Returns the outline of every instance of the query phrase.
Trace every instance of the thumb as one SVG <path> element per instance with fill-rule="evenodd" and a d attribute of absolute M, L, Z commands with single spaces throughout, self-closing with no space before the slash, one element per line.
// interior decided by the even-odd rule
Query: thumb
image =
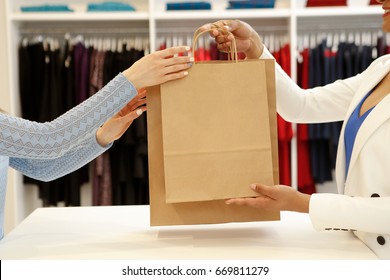
<path fill-rule="evenodd" d="M 269 197 L 273 197 L 272 193 L 273 193 L 274 188 L 271 187 L 266 185 L 255 183 L 254 183 L 250 185 L 250 188 L 256 192 L 262 195 L 269 196 Z"/>
<path fill-rule="evenodd" d="M 233 32 L 239 28 L 240 26 L 240 21 L 238 20 L 224 20 L 223 23 L 223 27 L 227 30 L 231 32 Z"/>
<path fill-rule="evenodd" d="M 250 185 L 250 188 L 254 191 L 260 194 L 261 194 L 261 191 L 259 187 L 258 189 L 258 184 L 254 183 Z"/>

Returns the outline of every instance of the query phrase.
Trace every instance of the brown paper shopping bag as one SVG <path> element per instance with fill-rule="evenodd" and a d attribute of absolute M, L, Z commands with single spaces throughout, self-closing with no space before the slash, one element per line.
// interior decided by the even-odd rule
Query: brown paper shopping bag
<path fill-rule="evenodd" d="M 249 183 L 260 182 L 271 185 L 276 184 L 278 179 L 274 70 L 274 60 L 250 60 L 241 62 L 220 62 L 196 63 L 190 71 L 190 75 L 185 79 L 149 89 L 148 100 L 148 151 L 149 157 L 151 225 L 193 224 L 275 220 L 280 217 L 278 212 L 266 212 L 244 207 L 225 205 L 223 198 L 255 195 L 249 188 Z M 190 127 L 202 122 L 207 126 L 207 117 L 212 119 L 211 124 L 239 130 L 239 135 L 222 129 L 208 131 L 209 135 L 198 137 L 202 133 L 202 124 L 196 128 L 196 134 L 186 128 L 185 135 L 181 135 L 176 126 L 171 124 L 174 119 L 181 118 L 178 127 L 182 128 L 185 123 Z M 213 159 L 215 168 L 210 173 L 194 175 L 180 167 L 184 166 L 194 170 L 192 157 L 207 157 L 201 164 L 213 166 Z M 207 84 L 207 78 L 201 72 L 211 75 L 217 71 L 223 72 L 225 76 L 219 76 L 219 86 L 214 84 L 215 92 L 209 90 L 208 94 L 213 96 L 204 95 L 203 87 L 199 88 L 198 84 Z M 227 90 L 226 74 L 240 86 L 244 92 L 238 91 L 236 96 L 223 99 L 223 95 Z M 186 182 L 172 185 L 178 177 L 167 169 L 168 164 L 172 168 L 172 157 L 174 167 L 180 175 L 191 176 Z M 185 141 L 194 141 L 186 134 L 191 134 L 198 141 L 203 141 L 208 145 L 197 147 L 190 152 L 191 145 L 186 145 Z M 188 96 L 188 102 L 180 96 L 180 102 L 176 103 L 165 95 L 174 94 L 178 88 L 182 95 Z M 198 119 L 196 113 L 190 114 L 187 102 L 206 118 Z M 250 76 L 255 78 L 242 78 L 244 82 L 239 82 L 231 76 Z M 175 135 L 182 138 L 178 145 L 170 142 Z M 210 114 L 209 110 L 218 111 L 226 118 L 226 122 L 216 114 Z M 209 103 L 205 112 L 201 108 L 205 102 Z M 261 138 L 261 141 L 252 141 L 249 137 Z M 206 172 L 198 166 L 196 172 Z M 185 80 L 189 80 L 190 84 L 181 84 Z M 186 110 L 176 110 L 180 105 Z M 245 102 L 244 98 L 248 98 L 252 102 Z M 190 80 L 193 76 L 194 80 L 192 86 Z M 250 85 L 258 85 L 259 90 Z M 174 151 L 177 146 L 183 149 Z M 176 133 L 169 135 L 171 129 Z M 210 144 L 215 138 L 218 142 Z M 224 138 L 233 138 L 224 142 Z M 170 115 L 170 110 L 177 113 Z M 229 184 L 233 179 L 235 184 Z M 229 172 L 222 172 L 230 168 Z M 240 126 L 246 126 L 243 130 Z M 245 133 L 253 135 L 241 135 Z M 175 161 L 179 158 L 179 164 Z M 246 174 L 248 178 L 243 180 Z M 196 89 L 198 94 L 194 94 Z M 212 155 L 217 155 L 216 159 Z"/>
<path fill-rule="evenodd" d="M 166 197 L 167 203 L 212 200 L 239 197 L 252 196 L 256 194 L 247 186 L 254 182 L 261 182 L 268 185 L 273 185 L 273 172 L 268 100 L 266 83 L 259 78 L 265 76 L 265 62 L 257 61 L 213 62 L 196 63 L 191 69 L 189 77 L 178 81 L 162 84 L 161 89 L 162 123 Z"/>

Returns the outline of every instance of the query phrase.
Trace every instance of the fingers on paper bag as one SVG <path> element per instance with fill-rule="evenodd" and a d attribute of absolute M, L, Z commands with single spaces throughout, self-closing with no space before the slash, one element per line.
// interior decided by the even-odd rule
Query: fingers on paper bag
<path fill-rule="evenodd" d="M 141 88 L 139 89 L 138 90 L 138 96 L 141 97 L 146 96 L 147 90 L 146 88 Z"/>
<path fill-rule="evenodd" d="M 184 64 L 188 65 L 188 64 L 193 62 L 194 60 L 194 58 L 189 56 L 179 56 L 177 57 L 173 57 L 166 59 L 166 66 L 168 66 L 178 64 Z"/>
<path fill-rule="evenodd" d="M 223 28 L 228 31 L 233 31 L 238 28 L 239 24 L 239 20 L 219 20 L 221 21 L 217 21 L 214 25 L 216 25 L 222 28 Z"/>
<path fill-rule="evenodd" d="M 266 196 L 272 198 L 274 198 L 277 194 L 277 188 L 276 188 L 273 186 L 269 186 L 261 184 L 255 183 L 257 184 L 252 184 L 251 187 L 252 189 L 261 195 Z M 252 187 L 253 186 L 255 187 Z"/>
<path fill-rule="evenodd" d="M 231 41 L 231 36 L 229 35 L 219 35 L 221 36 L 217 36 L 215 39 L 215 41 L 219 44 L 225 43 Z"/>
<path fill-rule="evenodd" d="M 231 199 L 228 199 L 225 203 L 229 205 L 233 205 L 246 206 L 254 207 L 256 206 L 256 202 L 255 198 L 235 198 Z"/>
<path fill-rule="evenodd" d="M 131 120 L 133 120 L 137 118 L 142 115 L 143 112 L 146 111 L 146 106 L 143 106 L 133 111 L 128 115 L 128 119 Z"/>
<path fill-rule="evenodd" d="M 133 110 L 137 108 L 145 105 L 146 103 L 146 98 L 142 98 L 138 100 L 137 101 L 134 105 L 132 109 L 133 109 Z"/>
<path fill-rule="evenodd" d="M 185 53 L 191 50 L 189 46 L 177 46 L 179 47 L 174 47 L 168 48 L 164 50 L 160 51 L 161 54 L 163 58 L 170 57 L 177 55 L 181 53 Z"/>
<path fill-rule="evenodd" d="M 231 43 L 230 41 L 221 41 L 221 43 L 217 43 L 217 49 L 222 52 L 225 52 L 230 51 Z"/>
<path fill-rule="evenodd" d="M 178 64 L 166 67 L 165 67 L 164 71 L 166 72 L 163 74 L 176 73 L 183 72 L 182 74 L 184 75 L 184 71 L 191 67 L 188 63 L 184 63 L 186 64 Z"/>
<path fill-rule="evenodd" d="M 188 75 L 188 71 L 182 71 L 180 72 L 179 72 L 167 74 L 165 76 L 164 82 L 167 82 L 168 81 L 180 79 L 186 77 Z"/>
<path fill-rule="evenodd" d="M 138 109 L 137 108 L 136 113 L 139 117 L 143 112 L 143 110 L 141 109 Z"/>

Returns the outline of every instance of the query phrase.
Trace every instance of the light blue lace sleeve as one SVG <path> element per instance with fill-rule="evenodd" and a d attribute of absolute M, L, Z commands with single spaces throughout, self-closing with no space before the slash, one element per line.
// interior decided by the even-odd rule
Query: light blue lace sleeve
<path fill-rule="evenodd" d="M 10 157 L 10 166 L 20 171 L 26 175 L 41 180 L 51 180 L 62 176 L 84 165 L 109 148 L 103 148 L 96 141 L 96 131 L 105 121 L 116 113 L 137 94 L 136 88 L 121 74 L 119 74 L 102 89 L 87 100 L 51 122 L 41 123 L 34 122 L 15 117 L 11 117 L 0 113 L 0 154 Z"/>
<path fill-rule="evenodd" d="M 102 147 L 97 143 L 95 135 L 91 135 L 90 139 L 87 139 L 60 157 L 51 159 L 40 159 L 18 158 L 10 158 L 9 166 L 29 177 L 43 181 L 50 181 L 56 179 L 72 172 L 83 166 L 110 148 L 112 144 L 106 147 Z"/>

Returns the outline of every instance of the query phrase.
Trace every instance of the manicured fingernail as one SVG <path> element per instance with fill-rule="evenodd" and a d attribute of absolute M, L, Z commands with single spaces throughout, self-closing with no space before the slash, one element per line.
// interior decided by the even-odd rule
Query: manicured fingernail
<path fill-rule="evenodd" d="M 231 27 L 227 25 L 224 26 L 225 29 L 230 31 L 231 29 Z"/>
<path fill-rule="evenodd" d="M 256 185 L 255 184 L 251 184 L 250 187 L 251 189 L 256 190 Z"/>
<path fill-rule="evenodd" d="M 189 46 L 185 46 L 185 48 L 188 52 L 190 49 L 190 47 Z"/>
<path fill-rule="evenodd" d="M 188 74 L 188 72 L 186 71 L 182 73 L 184 74 L 182 75 L 187 76 Z"/>
<path fill-rule="evenodd" d="M 195 58 L 194 60 L 194 57 L 191 57 L 189 58 L 190 62 L 194 62 Z"/>
<path fill-rule="evenodd" d="M 143 110 L 141 109 L 138 109 L 137 108 L 136 113 L 139 117 L 143 112 Z"/>

